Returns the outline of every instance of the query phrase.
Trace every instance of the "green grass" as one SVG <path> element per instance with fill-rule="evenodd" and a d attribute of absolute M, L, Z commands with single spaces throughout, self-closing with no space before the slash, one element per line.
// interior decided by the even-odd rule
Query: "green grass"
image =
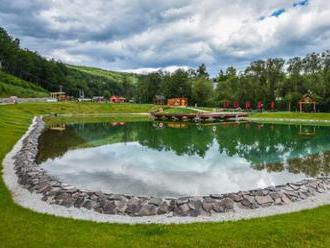
<path fill-rule="evenodd" d="M 98 68 L 93 67 L 81 66 L 71 65 L 67 65 L 67 67 L 83 72 L 96 76 L 101 76 L 110 79 L 114 81 L 121 82 L 121 83 L 126 79 L 130 82 L 134 84 L 137 83 L 138 79 L 138 78 L 137 74 L 132 73 L 120 72 L 110 71 Z"/>
<path fill-rule="evenodd" d="M 180 114 L 195 113 L 199 111 L 197 111 L 192 109 L 182 108 L 168 108 L 164 110 L 164 113 L 175 114 Z"/>
<path fill-rule="evenodd" d="M 257 118 L 280 118 L 289 119 L 316 120 L 330 120 L 330 113 L 308 113 L 290 112 L 264 112 L 260 113 L 252 113 L 251 112 L 250 117 Z"/>
<path fill-rule="evenodd" d="M 208 107 L 197 107 L 196 109 L 207 111 L 212 112 L 216 111 L 216 108 Z"/>
<path fill-rule="evenodd" d="M 0 248 L 19 247 L 27 248 L 32 247 L 127 247 L 330 247 L 330 205 L 311 210 L 296 213 L 243 221 L 220 223 L 206 223 L 182 225 L 131 225 L 105 224 L 61 218 L 34 212 L 16 205 L 13 201 L 1 178 L 0 183 Z M 5 106 L 0 106 L 0 159 L 1 161 L 25 131 L 31 122 L 31 118 L 35 115 L 51 112 L 66 113 L 81 113 L 85 111 L 89 113 L 114 113 L 120 110 L 124 112 L 142 112 L 152 109 L 153 105 L 109 105 L 87 104 L 81 105 L 70 103 L 61 103 L 59 104 L 24 104 Z"/>
<path fill-rule="evenodd" d="M 3 98 L 12 96 L 25 97 L 45 97 L 49 96 L 49 95 L 46 90 L 32 83 L 28 82 L 16 77 L 6 73 L 0 70 L 0 97 Z"/>

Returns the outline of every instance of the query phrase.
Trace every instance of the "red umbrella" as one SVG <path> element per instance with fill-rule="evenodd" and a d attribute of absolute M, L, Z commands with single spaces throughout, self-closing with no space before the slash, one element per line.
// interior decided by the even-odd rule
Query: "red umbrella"
<path fill-rule="evenodd" d="M 250 109 L 251 107 L 251 102 L 249 101 L 248 100 L 245 104 L 245 109 Z"/>
<path fill-rule="evenodd" d="M 274 110 L 275 108 L 275 102 L 273 101 L 271 101 L 271 110 Z"/>

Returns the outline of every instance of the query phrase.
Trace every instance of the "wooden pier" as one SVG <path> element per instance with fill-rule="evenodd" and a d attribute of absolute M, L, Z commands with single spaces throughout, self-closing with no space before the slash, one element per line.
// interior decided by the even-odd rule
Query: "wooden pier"
<path fill-rule="evenodd" d="M 159 112 L 155 113 L 152 113 L 153 118 L 156 120 L 160 120 L 167 121 L 165 120 L 178 121 L 194 121 L 198 122 L 209 121 L 215 121 L 234 120 L 239 120 L 248 116 L 248 114 L 243 112 L 213 112 L 215 113 L 209 112 L 190 113 L 188 114 L 176 114 L 168 113 Z"/>

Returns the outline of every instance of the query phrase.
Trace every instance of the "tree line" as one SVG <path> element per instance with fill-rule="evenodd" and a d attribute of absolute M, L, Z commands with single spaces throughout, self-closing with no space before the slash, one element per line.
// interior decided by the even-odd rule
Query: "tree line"
<path fill-rule="evenodd" d="M 142 102 L 152 102 L 153 95 L 162 95 L 167 98 L 176 97 L 187 97 L 191 105 L 196 104 L 202 106 L 212 106 L 216 107 L 223 106 L 226 101 L 231 108 L 235 102 L 244 109 L 245 103 L 250 102 L 252 108 L 256 108 L 258 102 L 262 101 L 265 108 L 269 108 L 272 101 L 275 103 L 277 109 L 287 109 L 290 105 L 292 110 L 297 110 L 297 103 L 305 94 L 309 94 L 319 102 L 318 109 L 322 111 L 326 111 L 330 110 L 330 50 L 320 53 L 311 53 L 302 58 L 298 57 L 291 58 L 287 61 L 281 58 L 272 58 L 265 60 L 258 60 L 250 63 L 245 69 L 240 71 L 232 66 L 220 71 L 216 77 L 211 79 L 208 74 L 204 63 L 195 70 L 191 69 L 187 71 L 179 69 L 172 73 L 160 71 L 147 75 L 145 80 L 139 82 L 137 92 L 137 98 Z"/>
<path fill-rule="evenodd" d="M 120 81 L 107 77 L 90 74 L 67 66 L 59 61 L 45 59 L 37 53 L 29 50 L 20 48 L 20 41 L 9 36 L 5 29 L 0 27 L 0 62 L 4 71 L 25 80 L 33 83 L 49 91 L 58 91 L 60 84 L 65 92 L 73 96 L 78 96 L 79 90 L 83 90 L 86 96 L 102 96 L 119 95 L 143 103 L 153 103 L 155 95 L 160 95 L 166 98 L 179 97 L 187 97 L 190 105 L 209 106 L 218 107 L 223 106 L 225 102 L 229 102 L 232 108 L 234 102 L 243 108 L 246 102 L 250 102 L 252 108 L 256 108 L 257 102 L 262 101 L 264 106 L 268 108 L 270 103 L 274 100 L 277 109 L 287 109 L 290 105 L 292 110 L 296 110 L 298 101 L 305 94 L 309 93 L 319 102 L 318 109 L 324 111 L 330 111 L 330 50 L 320 53 L 312 53 L 302 57 L 296 57 L 286 60 L 279 58 L 253 61 L 244 69 L 239 70 L 232 66 L 220 70 L 215 78 L 210 77 L 204 64 L 200 65 L 197 69 L 191 69 L 187 70 L 179 69 L 171 73 L 163 71 L 154 72 L 146 75 L 135 75 L 136 79 L 134 83 L 126 79 Z"/>

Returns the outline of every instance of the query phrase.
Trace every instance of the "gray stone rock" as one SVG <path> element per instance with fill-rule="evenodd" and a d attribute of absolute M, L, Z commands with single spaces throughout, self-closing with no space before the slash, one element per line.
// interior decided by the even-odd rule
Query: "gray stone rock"
<path fill-rule="evenodd" d="M 284 190 L 284 192 L 288 198 L 292 201 L 297 201 L 295 200 L 299 199 L 299 194 L 297 192 L 293 191 L 286 190 L 285 192 Z"/>
<path fill-rule="evenodd" d="M 90 200 L 86 200 L 83 204 L 82 206 L 87 209 L 90 210 L 92 209 L 92 201 Z"/>
<path fill-rule="evenodd" d="M 287 194 L 283 194 L 281 197 L 282 201 L 284 204 L 288 204 L 292 202 L 291 201 L 286 195 Z"/>
<path fill-rule="evenodd" d="M 224 196 L 221 194 L 211 194 L 210 197 L 214 199 L 222 199 Z"/>
<path fill-rule="evenodd" d="M 118 213 L 125 213 L 127 206 L 127 202 L 128 202 L 125 198 L 125 200 L 123 199 L 119 201 L 115 201 L 116 208 Z"/>
<path fill-rule="evenodd" d="M 297 184 L 288 183 L 288 186 L 292 188 L 294 191 L 295 189 L 295 191 L 300 189 L 300 186 L 296 185 Z"/>
<path fill-rule="evenodd" d="M 116 212 L 116 204 L 112 201 L 109 201 L 105 202 L 105 203 L 102 208 L 103 209 L 103 213 L 106 214 L 116 214 L 117 210 Z"/>
<path fill-rule="evenodd" d="M 168 203 L 165 201 L 164 200 L 158 209 L 157 214 L 165 214 L 169 212 L 170 211 L 170 207 Z"/>
<path fill-rule="evenodd" d="M 228 197 L 233 200 L 233 201 L 238 202 L 242 200 L 242 196 L 237 194 L 229 194 Z"/>
<path fill-rule="evenodd" d="M 146 204 L 144 205 L 143 205 L 137 215 L 140 216 L 149 216 L 156 215 L 157 213 L 157 207 L 153 205 Z"/>
<path fill-rule="evenodd" d="M 278 198 L 274 199 L 274 204 L 277 205 L 283 205 L 283 203 L 281 199 L 282 198 Z"/>
<path fill-rule="evenodd" d="M 131 198 L 127 203 L 127 204 L 125 212 L 129 214 L 129 215 L 133 215 L 139 212 L 142 207 L 142 206 L 144 202 L 143 200 L 136 198 Z"/>
<path fill-rule="evenodd" d="M 279 199 L 281 197 L 280 193 L 276 192 L 272 192 L 268 195 L 274 200 Z"/>
<path fill-rule="evenodd" d="M 241 199 L 241 204 L 242 206 L 247 208 L 254 209 L 259 207 L 255 200 L 253 196 L 245 195 L 244 196 L 242 200 Z"/>
<path fill-rule="evenodd" d="M 249 191 L 249 195 L 254 196 L 263 196 L 264 194 L 263 195 L 263 190 L 259 189 L 255 190 L 253 190 Z"/>
<path fill-rule="evenodd" d="M 74 203 L 74 207 L 79 208 L 81 208 L 82 207 L 85 200 L 84 196 L 78 196 L 78 197 Z"/>
<path fill-rule="evenodd" d="M 188 203 L 189 199 L 189 197 L 182 197 L 184 198 L 180 198 L 176 199 L 176 204 L 179 205 L 185 204 Z"/>
<path fill-rule="evenodd" d="M 225 211 L 232 210 L 234 207 L 234 201 L 230 198 L 229 197 L 222 199 L 219 203 L 219 205 L 223 206 L 225 210 Z"/>
<path fill-rule="evenodd" d="M 109 201 L 110 200 L 115 200 L 119 201 L 123 199 L 125 197 L 123 195 L 119 194 L 111 194 L 107 197 Z"/>
<path fill-rule="evenodd" d="M 152 198 L 149 200 L 149 204 L 155 205 L 156 206 L 160 206 L 162 204 L 163 200 L 159 198 Z"/>
<path fill-rule="evenodd" d="M 190 209 L 187 203 L 183 203 L 185 204 L 182 204 L 178 206 L 175 207 L 173 213 L 174 211 L 174 215 L 179 216 L 185 216 L 189 215 L 189 211 Z"/>
<path fill-rule="evenodd" d="M 198 210 L 201 209 L 202 205 L 202 200 L 198 199 L 192 199 L 194 200 L 190 200 L 188 204 L 189 208 L 194 210 Z"/>
<path fill-rule="evenodd" d="M 273 204 L 274 202 L 272 197 L 268 195 L 264 195 L 266 196 L 256 196 L 255 199 L 258 204 L 262 206 L 269 206 Z"/>
<path fill-rule="evenodd" d="M 202 203 L 202 206 L 205 211 L 210 213 L 213 209 L 214 211 L 215 202 L 211 202 L 205 201 Z"/>

